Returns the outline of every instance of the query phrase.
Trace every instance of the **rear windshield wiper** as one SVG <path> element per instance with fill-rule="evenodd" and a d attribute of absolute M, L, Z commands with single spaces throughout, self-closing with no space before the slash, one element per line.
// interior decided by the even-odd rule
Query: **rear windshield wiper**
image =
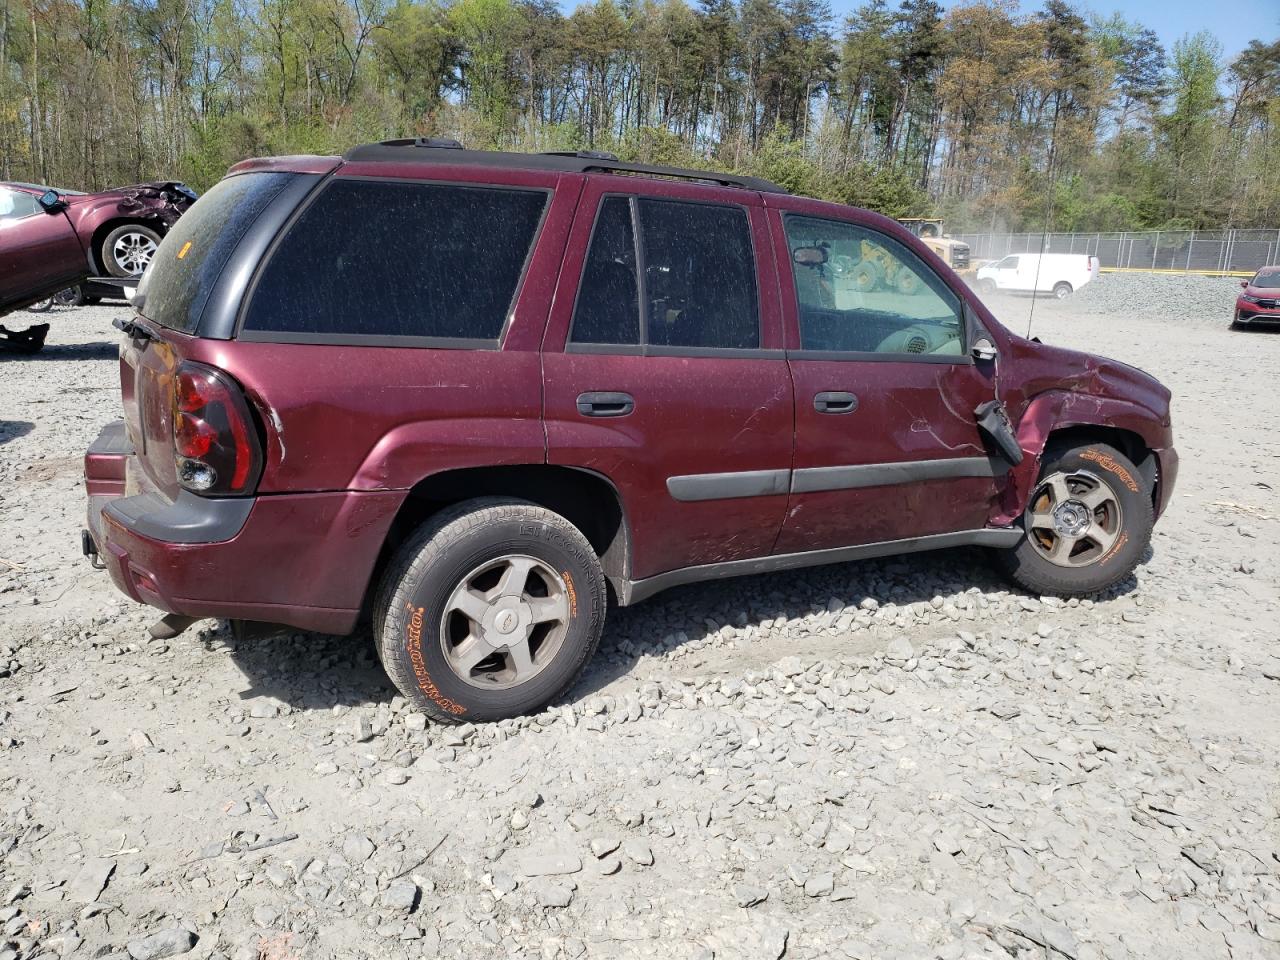
<path fill-rule="evenodd" d="M 139 339 L 154 340 L 158 339 L 152 331 L 136 322 L 136 320 L 120 317 L 116 317 L 112 322 L 113 327 L 117 328 L 132 338 Z"/>

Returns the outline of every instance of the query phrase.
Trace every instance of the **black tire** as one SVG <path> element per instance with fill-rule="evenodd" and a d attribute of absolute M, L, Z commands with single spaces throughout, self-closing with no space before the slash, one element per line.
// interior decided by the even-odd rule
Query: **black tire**
<path fill-rule="evenodd" d="M 978 288 L 980 293 L 985 296 L 994 295 L 997 291 L 997 286 L 994 280 L 987 278 L 978 281 Z"/>
<path fill-rule="evenodd" d="M 1102 592 L 1132 574 L 1148 548 L 1154 523 L 1152 492 L 1134 464 L 1121 452 L 1101 442 L 1087 445 L 1046 450 L 1041 471 L 1021 522 L 1027 534 L 1016 547 L 996 552 L 997 563 L 1012 580 L 1033 594 L 1066 597 L 1088 597 Z M 1111 497 L 1117 510 L 1114 529 L 1107 532 L 1105 520 L 1110 504 L 1087 518 L 1088 528 L 1074 558 L 1067 558 L 1081 565 L 1070 566 L 1048 559 L 1057 535 L 1034 528 L 1045 502 L 1041 492 L 1052 500 L 1052 494 L 1046 488 L 1054 476 L 1080 476 L 1084 485 L 1097 481 Z M 1091 541 L 1088 534 L 1096 528 L 1104 539 Z"/>
<path fill-rule="evenodd" d="M 124 243 L 128 247 L 138 246 L 150 241 L 152 254 L 161 241 L 161 235 L 155 230 L 142 224 L 126 223 L 113 229 L 104 238 L 98 250 L 98 258 L 107 274 L 117 277 L 141 276 L 146 264 L 139 266 L 140 260 L 129 258 L 128 254 L 118 248 L 118 244 Z M 117 259 L 118 252 L 126 258 L 122 261 Z"/>
<path fill-rule="evenodd" d="M 1072 294 L 1073 288 L 1070 283 L 1064 281 L 1054 284 L 1053 291 L 1054 296 L 1058 299 L 1064 299 Z"/>
<path fill-rule="evenodd" d="M 49 298 L 30 304 L 25 308 L 27 312 L 34 313 L 41 313 L 48 312 L 52 307 L 54 302 L 54 298 Z"/>
<path fill-rule="evenodd" d="M 449 723 L 494 721 L 530 713 L 555 700 L 570 687 L 597 648 L 605 620 L 606 590 L 598 558 L 582 533 L 562 516 L 531 503 L 507 498 L 487 497 L 470 500 L 441 511 L 416 531 L 397 551 L 381 580 L 374 609 L 373 630 L 381 661 L 394 685 L 416 706 L 437 721 Z M 450 610 L 451 599 L 468 586 L 475 571 L 489 564 L 503 564 L 508 557 L 536 562 L 535 579 L 548 569 L 559 581 L 565 614 L 542 643 L 558 636 L 550 655 L 522 682 L 509 652 L 499 649 L 494 654 L 516 677 L 504 682 L 485 670 L 488 658 L 469 671 L 470 681 L 463 679 L 445 650 L 459 651 L 466 641 L 454 645 L 461 610 Z M 463 620 L 470 632 L 491 635 L 478 621 Z"/>

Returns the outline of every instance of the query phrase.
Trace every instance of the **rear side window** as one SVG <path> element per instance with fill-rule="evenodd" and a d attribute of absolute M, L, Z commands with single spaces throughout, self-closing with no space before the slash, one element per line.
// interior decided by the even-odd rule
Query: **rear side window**
<path fill-rule="evenodd" d="M 265 172 L 236 175 L 222 180 L 198 200 L 169 231 L 139 285 L 143 315 L 162 325 L 186 333 L 195 331 L 206 302 L 227 261 L 254 221 L 295 175 L 287 173 Z"/>
<path fill-rule="evenodd" d="M 643 344 L 656 347 L 754 349 L 760 346 L 759 317 L 754 259 L 747 211 L 737 206 L 613 196 L 602 201 L 583 272 L 570 340 L 580 344 Z"/>
<path fill-rule="evenodd" d="M 640 344 L 639 309 L 635 246 L 630 202 L 626 197 L 607 197 L 601 206 L 592 237 L 575 308 L 573 338 L 575 342 L 597 344 Z"/>
<path fill-rule="evenodd" d="M 505 323 L 549 197 L 548 192 L 438 184 L 336 180 L 304 211 L 279 244 L 257 282 L 242 326 L 245 331 L 287 335 L 288 339 L 335 342 L 353 338 L 422 338 L 496 343 Z"/>

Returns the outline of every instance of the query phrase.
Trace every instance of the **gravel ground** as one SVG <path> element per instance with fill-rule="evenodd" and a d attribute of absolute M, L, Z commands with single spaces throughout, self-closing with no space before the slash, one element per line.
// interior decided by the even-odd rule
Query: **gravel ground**
<path fill-rule="evenodd" d="M 1279 550 L 1280 336 L 1227 332 L 1232 281 L 1108 275 L 1065 302 L 1036 302 L 1033 332 L 1046 339 L 1139 363 L 1172 386 L 1183 470 L 1176 496 L 1136 577 L 1099 602 L 1062 602 L 1012 592 L 969 550 L 677 589 L 610 618 L 601 652 L 569 701 L 536 717 L 481 727 L 437 728 L 406 708 L 378 668 L 369 639 L 293 634 L 239 643 L 212 621 L 169 642 L 147 640 L 148 612 L 124 602 L 78 555 L 80 455 L 103 423 L 118 416 L 113 307 L 57 311 L 44 353 L 0 364 L 0 957 L 432 958 L 1102 958 L 1255 958 L 1280 956 L 1280 761 Z M 995 309 L 1022 330 L 1030 301 L 997 297 Z"/>

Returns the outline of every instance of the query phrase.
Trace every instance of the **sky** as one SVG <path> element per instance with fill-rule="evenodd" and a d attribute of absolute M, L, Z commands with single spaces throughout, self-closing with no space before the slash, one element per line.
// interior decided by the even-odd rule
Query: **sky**
<path fill-rule="evenodd" d="M 1270 41 L 1280 37 L 1280 0 L 1089 0 L 1075 5 L 1087 19 L 1093 12 L 1105 17 L 1118 11 L 1128 20 L 1137 22 L 1156 31 L 1168 52 L 1179 37 L 1207 29 L 1222 42 L 1225 56 L 1228 60 L 1243 49 L 1253 39 Z M 833 8 L 839 18 L 861 5 L 860 0 L 832 0 Z M 1043 5 L 1035 0 L 1022 0 L 1020 6 L 1024 13 L 1038 11 Z M 964 0 L 938 0 L 946 8 L 959 5 Z"/>

